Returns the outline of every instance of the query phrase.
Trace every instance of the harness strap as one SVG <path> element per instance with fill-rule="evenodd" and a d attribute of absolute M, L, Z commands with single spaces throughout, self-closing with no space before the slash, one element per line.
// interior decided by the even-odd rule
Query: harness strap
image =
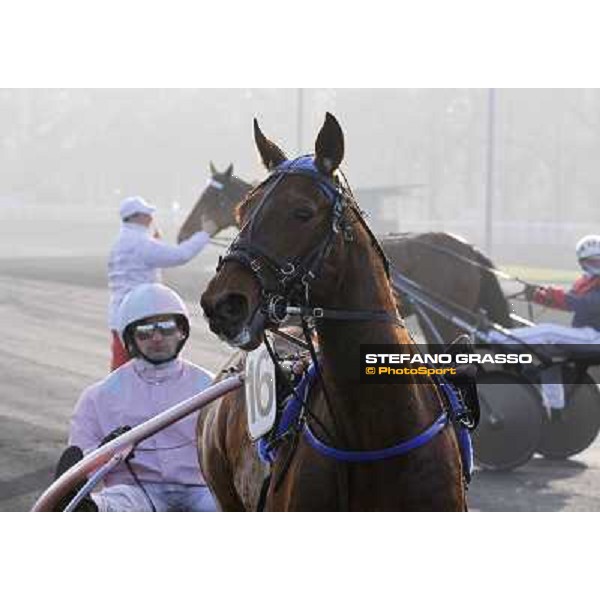
<path fill-rule="evenodd" d="M 392 315 L 385 311 L 344 310 L 322 308 L 318 307 L 287 307 L 287 315 L 335 320 L 356 321 L 362 321 L 369 320 L 393 323 L 405 329 L 405 324 L 403 319 L 396 315 Z"/>
<path fill-rule="evenodd" d="M 373 462 L 396 457 L 405 454 L 426 444 L 441 432 L 449 422 L 448 413 L 444 411 L 429 428 L 417 436 L 394 446 L 377 450 L 365 451 L 343 450 L 330 447 L 325 444 L 317 438 L 306 422 L 303 431 L 304 437 L 310 446 L 321 454 L 335 460 L 345 462 Z"/>
<path fill-rule="evenodd" d="M 469 484 L 473 469 L 473 450 L 470 432 L 462 421 L 466 411 L 453 386 L 442 378 L 434 377 L 435 382 L 443 392 L 448 404 L 448 409 L 443 411 L 430 427 L 414 438 L 384 449 L 365 451 L 342 450 L 331 447 L 318 439 L 306 421 L 303 422 L 302 434 L 309 445 L 322 455 L 343 462 L 373 462 L 403 455 L 426 444 L 442 431 L 450 421 L 454 424 L 458 439 L 464 477 Z M 301 417 L 304 404 L 310 389 L 316 378 L 317 373 L 313 362 L 288 401 L 276 430 L 276 435 L 272 439 L 261 438 L 258 443 L 259 456 L 263 462 L 270 464 L 276 460 L 278 443 L 286 436 L 295 431 Z"/>
<path fill-rule="evenodd" d="M 309 350 L 309 345 L 304 341 L 284 331 L 277 329 L 272 331 L 273 334 L 278 336 L 293 344 L 298 346 L 306 350 Z"/>
<path fill-rule="evenodd" d="M 325 403 L 332 420 L 337 435 L 344 435 L 341 429 L 332 405 L 318 359 L 306 318 L 302 317 L 301 322 L 302 327 L 305 338 L 308 345 L 313 365 L 314 365 L 316 375 L 321 382 Z M 329 439 L 333 442 L 334 438 L 328 430 L 324 427 L 323 423 L 319 421 L 320 426 Z M 304 404 L 308 411 L 308 401 Z M 308 400 L 308 391 L 306 397 Z"/>
<path fill-rule="evenodd" d="M 434 376 L 434 379 L 442 390 L 450 406 L 450 415 L 455 426 L 455 431 L 458 438 L 458 442 L 463 468 L 463 474 L 467 484 L 470 483 L 473 471 L 473 447 L 469 428 L 465 423 L 465 417 L 467 416 L 468 410 L 458 397 L 455 387 L 446 381 L 441 377 Z"/>
<path fill-rule="evenodd" d="M 415 234 L 407 232 L 405 233 L 389 233 L 381 239 L 385 241 L 399 239 L 407 239 L 411 242 L 431 249 L 435 251 L 455 258 L 463 263 L 475 266 L 482 270 L 494 275 L 505 280 L 514 281 L 524 285 L 530 285 L 529 283 L 520 278 L 511 275 L 497 268 L 486 265 L 479 261 L 460 254 L 457 252 L 445 247 L 436 245 L 421 239 L 415 236 L 422 234 Z M 467 244 L 469 248 L 476 253 L 480 253 L 478 249 L 472 244 Z"/>
<path fill-rule="evenodd" d="M 270 472 L 265 478 L 262 483 L 260 492 L 256 508 L 256 512 L 264 512 L 266 503 L 267 495 L 270 486 L 272 474 Z"/>

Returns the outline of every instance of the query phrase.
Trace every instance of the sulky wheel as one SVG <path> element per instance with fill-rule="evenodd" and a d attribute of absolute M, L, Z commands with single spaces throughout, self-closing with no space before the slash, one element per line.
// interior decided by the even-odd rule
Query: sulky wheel
<path fill-rule="evenodd" d="M 579 453 L 587 448 L 595 439 L 600 428 L 600 394 L 597 384 L 589 375 L 585 374 L 577 384 L 566 385 L 565 392 L 565 408 L 561 410 L 552 410 L 544 419 L 541 438 L 536 451 L 548 459 L 564 459 Z"/>
<path fill-rule="evenodd" d="M 527 462 L 538 448 L 542 430 L 544 416 L 540 397 L 535 387 L 521 375 L 506 371 L 494 370 L 477 375 L 477 385 L 481 408 L 481 417 L 479 425 L 473 435 L 474 457 L 480 466 L 487 469 L 502 470 L 512 469 Z"/>

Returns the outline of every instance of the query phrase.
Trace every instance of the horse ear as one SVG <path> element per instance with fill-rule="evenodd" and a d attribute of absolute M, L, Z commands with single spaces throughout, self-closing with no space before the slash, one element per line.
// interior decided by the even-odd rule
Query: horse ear
<path fill-rule="evenodd" d="M 255 142 L 263 163 L 267 170 L 271 171 L 272 170 L 287 159 L 284 152 L 275 144 L 266 138 L 260 129 L 256 117 L 254 120 L 254 134 Z"/>
<path fill-rule="evenodd" d="M 211 160 L 209 165 L 210 169 L 211 175 L 212 176 L 214 177 L 218 172 L 212 161 Z"/>
<path fill-rule="evenodd" d="M 232 163 L 231 163 L 224 173 L 224 176 L 228 179 L 232 177 L 234 168 Z"/>
<path fill-rule="evenodd" d="M 327 112 L 324 124 L 317 137 L 315 145 L 315 164 L 321 173 L 330 176 L 339 167 L 344 155 L 344 138 L 342 130 L 337 120 L 331 113 Z"/>

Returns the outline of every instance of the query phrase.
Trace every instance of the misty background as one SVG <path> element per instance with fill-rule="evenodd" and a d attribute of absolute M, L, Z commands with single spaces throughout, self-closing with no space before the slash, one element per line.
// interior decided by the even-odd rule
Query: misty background
<path fill-rule="evenodd" d="M 575 269 L 574 244 L 584 234 L 598 232 L 600 185 L 600 91 L 584 89 L 497 89 L 492 113 L 489 90 L 481 89 L 67 89 L 2 89 L 0 95 L 0 257 L 105 256 L 118 230 L 118 204 L 125 195 L 141 195 L 159 207 L 158 222 L 172 242 L 177 228 L 207 183 L 211 159 L 221 171 L 233 162 L 235 175 L 251 181 L 265 177 L 252 138 L 252 118 L 258 117 L 264 133 L 291 155 L 311 151 L 326 110 L 335 114 L 344 129 L 347 153 L 342 167 L 378 233 L 441 230 L 457 233 L 488 251 L 499 263 Z M 486 193 L 491 205 L 491 231 L 486 232 Z"/>

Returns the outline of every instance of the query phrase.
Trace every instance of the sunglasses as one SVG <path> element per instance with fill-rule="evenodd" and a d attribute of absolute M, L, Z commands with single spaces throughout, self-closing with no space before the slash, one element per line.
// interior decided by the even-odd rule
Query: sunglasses
<path fill-rule="evenodd" d="M 178 330 L 177 322 L 173 319 L 152 323 L 137 325 L 134 329 L 134 334 L 138 340 L 143 341 L 148 340 L 153 336 L 154 332 L 158 332 L 163 336 L 173 336 Z"/>

